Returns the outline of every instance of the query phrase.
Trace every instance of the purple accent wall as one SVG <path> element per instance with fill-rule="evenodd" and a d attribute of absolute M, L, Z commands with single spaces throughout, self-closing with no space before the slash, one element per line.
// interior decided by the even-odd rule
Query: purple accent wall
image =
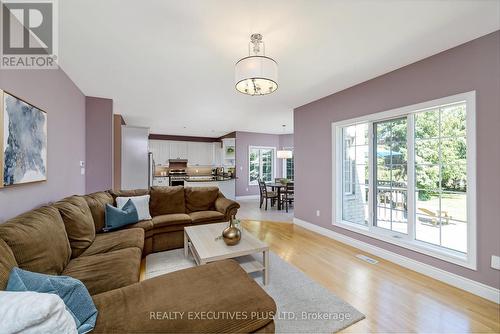
<path fill-rule="evenodd" d="M 283 148 L 293 148 L 294 146 L 294 139 L 293 141 L 294 135 L 292 134 L 286 134 L 284 135 L 279 135 L 279 141 L 280 149 Z"/>
<path fill-rule="evenodd" d="M 295 184 L 296 190 L 295 217 L 314 224 L 419 261 L 500 289 L 500 271 L 490 268 L 491 255 L 500 255 L 500 174 L 500 30 L 472 41 L 316 101 L 295 109 L 294 113 L 295 161 Z M 333 226 L 331 214 L 332 204 L 332 191 L 331 122 L 343 120 L 465 92 L 476 90 L 477 154 L 477 219 L 478 269 L 475 271 Z M 321 217 L 316 217 L 315 210 L 321 210 Z"/>
<path fill-rule="evenodd" d="M 236 173 L 237 177 L 236 184 L 236 196 L 245 196 L 258 195 L 259 191 L 258 186 L 250 186 L 248 180 L 248 154 L 249 146 L 256 146 L 275 147 L 277 150 L 282 148 L 283 146 L 288 147 L 293 146 L 293 134 L 287 135 L 266 134 L 249 132 L 240 132 L 236 132 Z M 276 159 L 276 177 L 281 177 L 282 173 L 282 159 Z"/>
<path fill-rule="evenodd" d="M 60 69 L 58 70 L 0 70 L 0 88 L 18 96 L 47 112 L 48 116 L 48 163 L 48 180 L 44 182 L 16 186 L 11 188 L 0 189 L 0 222 L 45 203 L 63 198 L 68 195 L 85 193 L 85 176 L 81 175 L 79 162 L 85 160 L 85 96 L 65 73 Z"/>
<path fill-rule="evenodd" d="M 110 99 L 94 97 L 86 97 L 86 115 L 85 119 L 86 143 L 86 193 L 90 193 L 103 190 L 112 189 L 113 184 L 113 101 Z"/>

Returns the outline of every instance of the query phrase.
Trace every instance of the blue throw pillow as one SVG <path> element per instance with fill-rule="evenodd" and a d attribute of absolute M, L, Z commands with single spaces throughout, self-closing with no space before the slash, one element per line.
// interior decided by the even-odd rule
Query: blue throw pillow
<path fill-rule="evenodd" d="M 64 301 L 66 308 L 74 318 L 78 332 L 79 334 L 90 332 L 95 326 L 97 316 L 98 312 L 88 291 L 84 284 L 80 281 L 71 277 L 49 275 L 31 272 L 14 267 L 10 273 L 6 289 L 6 291 L 31 291 L 43 293 L 52 293 L 57 295 Z"/>
<path fill-rule="evenodd" d="M 120 209 L 106 203 L 105 218 L 105 226 L 103 229 L 105 232 L 117 229 L 126 225 L 133 224 L 138 222 L 138 212 L 136 207 L 133 202 L 129 199 L 124 206 Z"/>

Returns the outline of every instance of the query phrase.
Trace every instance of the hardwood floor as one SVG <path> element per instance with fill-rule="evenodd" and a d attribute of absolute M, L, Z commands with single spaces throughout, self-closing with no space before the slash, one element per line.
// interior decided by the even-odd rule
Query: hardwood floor
<path fill-rule="evenodd" d="M 269 205 L 267 210 L 264 209 L 264 204 L 262 209 L 259 208 L 259 199 L 241 199 L 237 201 L 240 205 L 237 216 L 238 219 L 247 220 L 269 221 L 292 222 L 293 220 L 293 208 L 289 208 L 288 214 L 285 210 L 277 210 L 277 206 L 272 207 Z"/>
<path fill-rule="evenodd" d="M 366 315 L 365 319 L 345 329 L 343 333 L 406 332 L 435 333 L 461 333 L 465 332 L 484 333 L 500 333 L 500 309 L 499 305 L 374 256 L 369 256 L 379 260 L 378 264 L 369 264 L 354 256 L 363 252 L 351 247 L 287 222 L 243 221 L 244 227 L 260 239 L 268 243 L 272 251 L 304 272 L 310 277 L 355 307 Z"/>

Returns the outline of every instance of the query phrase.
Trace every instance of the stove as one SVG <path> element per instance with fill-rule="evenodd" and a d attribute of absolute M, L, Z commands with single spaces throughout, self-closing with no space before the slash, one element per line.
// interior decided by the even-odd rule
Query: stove
<path fill-rule="evenodd" d="M 180 169 L 170 169 L 169 174 L 169 185 L 172 186 L 180 186 L 178 185 L 184 186 L 184 182 L 187 177 L 186 169 L 178 168 Z"/>

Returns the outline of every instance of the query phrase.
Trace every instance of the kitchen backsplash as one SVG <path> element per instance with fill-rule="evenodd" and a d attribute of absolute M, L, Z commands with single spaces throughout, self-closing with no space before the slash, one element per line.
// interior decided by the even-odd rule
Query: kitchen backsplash
<path fill-rule="evenodd" d="M 153 176 L 168 176 L 169 170 L 169 168 L 165 166 L 155 166 L 155 175 Z"/>
<path fill-rule="evenodd" d="M 186 171 L 189 176 L 193 176 L 200 175 L 200 176 L 211 175 L 212 171 L 212 167 L 200 167 L 196 166 L 198 167 L 188 167 Z"/>

